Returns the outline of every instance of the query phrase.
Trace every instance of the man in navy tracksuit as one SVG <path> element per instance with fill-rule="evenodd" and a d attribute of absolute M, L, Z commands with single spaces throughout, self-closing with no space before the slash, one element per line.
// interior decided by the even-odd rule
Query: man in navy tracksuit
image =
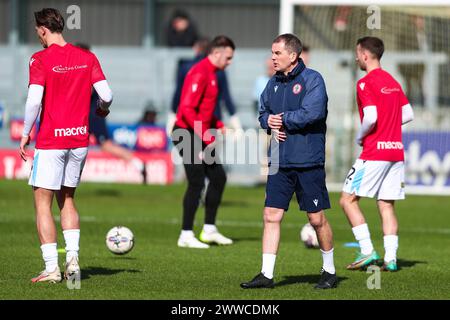
<path fill-rule="evenodd" d="M 336 287 L 337 279 L 333 259 L 333 248 L 332 231 L 323 211 L 331 207 L 325 182 L 325 141 L 328 98 L 323 78 L 319 73 L 306 67 L 300 56 L 302 49 L 301 41 L 293 34 L 284 34 L 277 37 L 272 44 L 272 59 L 276 73 L 269 81 L 261 96 L 259 115 L 259 120 L 262 128 L 272 135 L 271 145 L 269 151 L 269 171 L 264 212 L 263 255 L 262 272 L 250 281 L 241 284 L 241 288 L 266 288 L 274 286 L 273 274 L 280 236 L 280 227 L 284 212 L 288 210 L 290 201 L 295 191 L 300 210 L 306 211 L 310 222 L 317 234 L 323 258 L 321 277 L 315 288 L 324 289 Z"/>

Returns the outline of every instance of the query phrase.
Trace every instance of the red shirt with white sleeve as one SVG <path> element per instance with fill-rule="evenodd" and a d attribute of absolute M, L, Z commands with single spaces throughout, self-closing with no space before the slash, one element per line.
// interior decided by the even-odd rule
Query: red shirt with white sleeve
<path fill-rule="evenodd" d="M 404 161 L 404 151 L 402 141 L 402 107 L 409 103 L 399 83 L 387 72 L 379 68 L 370 72 L 364 77 L 357 82 L 357 101 L 361 122 L 363 118 L 363 108 L 370 106 L 376 106 L 377 114 L 377 121 L 375 126 L 363 140 L 363 149 L 359 158 L 363 160 L 386 161 Z"/>
<path fill-rule="evenodd" d="M 83 147 L 87 147 L 89 143 L 89 114 L 91 93 L 93 84 L 99 81 L 106 80 L 98 60 L 94 54 L 68 43 L 63 46 L 53 44 L 47 48 L 34 54 L 30 59 L 29 68 L 29 85 L 39 85 L 45 88 L 43 97 L 39 131 L 36 140 L 36 149 L 67 149 Z"/>
<path fill-rule="evenodd" d="M 177 118 L 175 125 L 181 128 L 192 129 L 201 139 L 207 145 L 213 142 L 214 138 L 208 130 L 214 128 L 220 129 L 225 125 L 213 115 L 219 91 L 218 89 L 216 73 L 217 69 L 210 61 L 207 56 L 193 66 L 188 72 L 184 81 L 179 105 L 177 113 Z"/>

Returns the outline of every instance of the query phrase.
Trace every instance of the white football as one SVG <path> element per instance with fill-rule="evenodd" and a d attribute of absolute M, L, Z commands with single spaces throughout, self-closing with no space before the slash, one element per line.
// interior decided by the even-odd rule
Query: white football
<path fill-rule="evenodd" d="M 134 236 L 131 230 L 126 227 L 122 226 L 117 226 L 108 231 L 106 238 L 106 243 L 107 247 L 111 252 L 115 254 L 122 255 L 127 253 L 131 251 L 134 245 Z"/>
<path fill-rule="evenodd" d="M 319 248 L 319 244 L 317 236 L 315 231 L 313 227 L 312 227 L 310 223 L 308 223 L 303 226 L 301 230 L 300 235 L 301 240 L 307 248 Z"/>

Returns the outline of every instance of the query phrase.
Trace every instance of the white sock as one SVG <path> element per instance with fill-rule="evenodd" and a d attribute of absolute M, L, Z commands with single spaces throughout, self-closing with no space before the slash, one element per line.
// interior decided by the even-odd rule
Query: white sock
<path fill-rule="evenodd" d="M 370 238 L 370 233 L 367 224 L 363 224 L 352 228 L 352 230 L 356 240 L 358 241 L 360 246 L 361 252 L 363 255 L 367 255 L 371 253 L 374 249 L 373 245 Z"/>
<path fill-rule="evenodd" d="M 396 235 L 387 235 L 383 237 L 384 241 L 385 255 L 384 260 L 385 262 L 389 262 L 393 260 L 396 260 L 396 255 L 398 247 L 398 236 Z"/>
<path fill-rule="evenodd" d="M 195 235 L 193 231 L 191 230 L 182 230 L 180 236 L 180 237 L 184 239 L 188 238 L 192 238 L 196 236 Z"/>
<path fill-rule="evenodd" d="M 274 254 L 263 254 L 262 257 L 263 262 L 262 263 L 262 268 L 261 273 L 266 277 L 270 279 L 272 279 L 275 265 L 276 255 Z"/>
<path fill-rule="evenodd" d="M 332 250 L 326 251 L 320 250 L 322 254 L 323 262 L 323 269 L 327 272 L 331 274 L 335 274 L 336 273 L 334 264 L 334 260 L 333 256 L 334 248 L 330 249 Z"/>
<path fill-rule="evenodd" d="M 78 257 L 79 248 L 80 230 L 78 229 L 71 229 L 69 230 L 64 230 L 63 233 L 66 245 L 65 249 L 66 253 L 66 262 L 68 262 L 74 257 Z"/>
<path fill-rule="evenodd" d="M 218 231 L 215 225 L 209 224 L 204 224 L 203 229 L 204 232 L 209 233 L 217 232 Z"/>
<path fill-rule="evenodd" d="M 56 268 L 58 265 L 58 259 L 57 244 L 55 243 L 49 243 L 47 244 L 41 245 L 41 248 L 42 254 L 45 264 L 46 271 L 49 273 L 54 272 Z"/>

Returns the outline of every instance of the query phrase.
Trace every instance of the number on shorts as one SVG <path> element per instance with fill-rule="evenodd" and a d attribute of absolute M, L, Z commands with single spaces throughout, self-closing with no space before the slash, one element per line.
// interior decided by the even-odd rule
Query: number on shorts
<path fill-rule="evenodd" d="M 352 180 L 352 176 L 355 172 L 357 170 L 353 167 L 352 167 L 349 174 L 348 175 L 346 179 L 350 181 Z"/>

